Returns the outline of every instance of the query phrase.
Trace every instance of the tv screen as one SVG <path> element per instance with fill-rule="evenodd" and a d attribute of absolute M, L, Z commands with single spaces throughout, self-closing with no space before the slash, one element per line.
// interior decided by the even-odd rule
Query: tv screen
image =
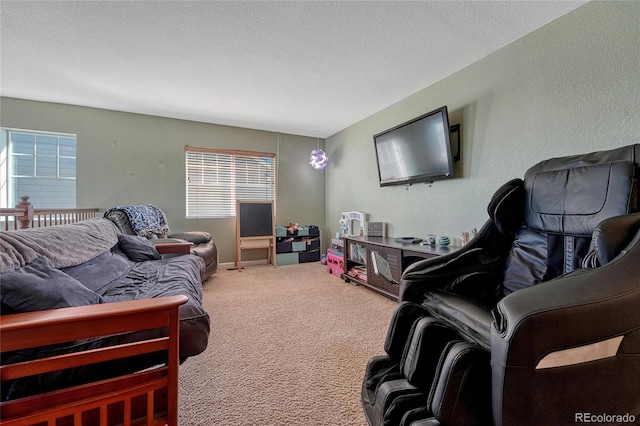
<path fill-rule="evenodd" d="M 380 133 L 373 136 L 375 148 L 380 182 L 380 186 L 409 184 L 419 182 L 431 182 L 454 177 L 453 162 L 451 152 L 447 106 L 440 108 Z"/>

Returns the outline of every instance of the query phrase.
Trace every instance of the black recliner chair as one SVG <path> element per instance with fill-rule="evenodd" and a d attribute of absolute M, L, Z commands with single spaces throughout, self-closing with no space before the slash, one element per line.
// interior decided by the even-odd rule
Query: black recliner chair
<path fill-rule="evenodd" d="M 494 194 L 488 208 L 489 218 L 476 237 L 462 249 L 440 257 L 417 262 L 405 270 L 400 286 L 400 301 L 389 327 L 385 344 L 386 355 L 372 358 L 367 366 L 362 387 L 362 403 L 369 425 L 434 426 L 574 424 L 602 417 L 602 423 L 633 424 L 640 420 L 640 220 L 637 177 L 640 165 L 640 144 L 616 149 L 543 161 L 527 171 L 524 178 L 507 182 Z"/>
<path fill-rule="evenodd" d="M 202 258 L 205 264 L 205 270 L 201 274 L 201 281 L 204 282 L 216 272 L 218 264 L 218 254 L 217 247 L 210 233 L 202 231 L 191 231 L 175 233 L 171 233 L 164 212 L 154 205 L 148 204 L 139 206 L 131 205 L 113 207 L 105 211 L 104 217 L 112 221 L 120 230 L 123 234 L 143 236 L 154 241 L 154 243 L 183 243 L 187 242 L 192 244 L 191 253 Z M 146 226 L 156 227 L 151 230 L 136 231 L 132 221 L 142 222 Z"/>

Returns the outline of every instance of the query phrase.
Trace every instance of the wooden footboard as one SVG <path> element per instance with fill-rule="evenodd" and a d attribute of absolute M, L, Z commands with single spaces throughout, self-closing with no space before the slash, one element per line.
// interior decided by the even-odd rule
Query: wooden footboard
<path fill-rule="evenodd" d="M 167 354 L 167 363 L 152 369 L 46 393 L 0 403 L 0 422 L 3 426 L 18 425 L 71 425 L 75 426 L 90 425 L 162 425 L 177 426 L 178 418 L 179 315 L 179 306 L 188 301 L 185 295 L 158 298 L 7 315 L 0 316 L 0 353 L 82 339 L 157 328 L 169 328 L 167 336 L 20 363 L 0 366 L 0 376 L 2 381 L 15 379 L 74 367 L 150 353 L 163 352 Z"/>

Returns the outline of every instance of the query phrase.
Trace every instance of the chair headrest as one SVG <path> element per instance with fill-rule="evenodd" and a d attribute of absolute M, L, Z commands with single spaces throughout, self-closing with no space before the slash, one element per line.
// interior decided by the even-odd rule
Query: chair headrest
<path fill-rule="evenodd" d="M 635 165 L 629 161 L 613 161 L 598 164 L 564 167 L 554 170 L 545 170 L 544 164 L 535 166 L 525 174 L 525 188 L 527 193 L 524 219 L 525 225 L 531 229 L 551 233 L 590 236 L 596 227 L 602 220 L 614 216 L 626 214 L 633 208 L 631 204 L 635 198 Z M 556 163 L 558 159 L 548 161 Z"/>

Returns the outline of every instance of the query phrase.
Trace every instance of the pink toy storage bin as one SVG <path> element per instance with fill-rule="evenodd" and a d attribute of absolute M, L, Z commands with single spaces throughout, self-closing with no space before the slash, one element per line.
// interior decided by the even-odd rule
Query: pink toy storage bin
<path fill-rule="evenodd" d="M 327 271 L 337 277 L 340 277 L 344 270 L 344 263 L 343 254 L 340 252 L 335 252 L 329 250 L 327 254 Z"/>

